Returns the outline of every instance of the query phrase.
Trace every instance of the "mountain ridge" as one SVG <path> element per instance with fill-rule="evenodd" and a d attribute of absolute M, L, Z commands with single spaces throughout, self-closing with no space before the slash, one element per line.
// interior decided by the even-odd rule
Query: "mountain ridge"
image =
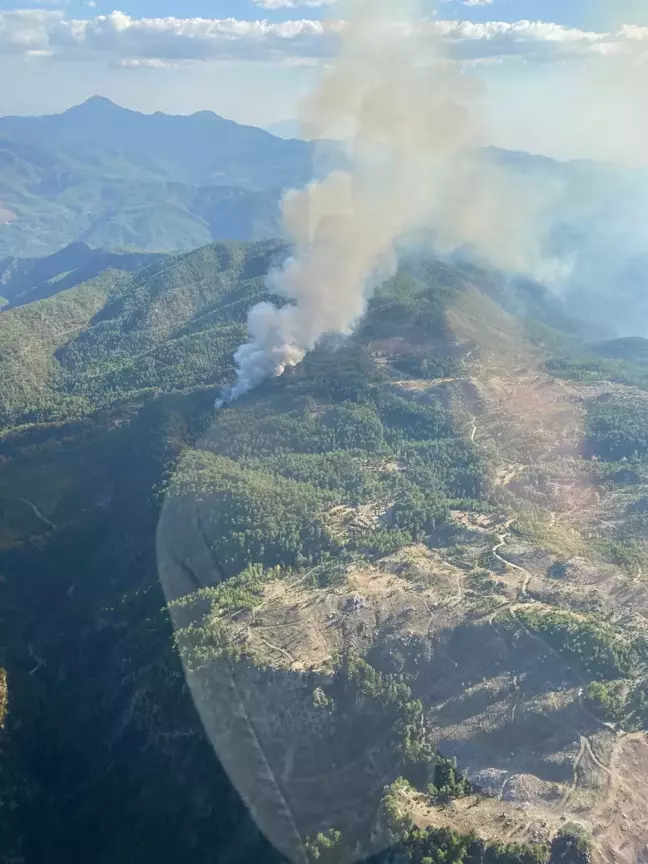
<path fill-rule="evenodd" d="M 266 130 L 236 123 L 207 110 L 188 115 L 147 114 L 122 107 L 100 95 L 54 115 L 0 117 L 0 257 L 32 257 L 51 253 L 75 241 L 112 249 L 126 247 L 144 251 L 183 251 L 217 240 L 257 240 L 276 235 L 280 229 L 279 203 L 283 189 L 300 187 L 332 166 L 344 165 L 343 143 L 330 141 L 311 142 L 277 137 Z M 564 190 L 566 197 L 590 199 L 594 190 L 601 189 L 600 206 L 609 207 L 615 184 L 621 183 L 624 191 L 630 190 L 641 175 L 619 167 L 587 162 L 562 163 L 546 157 L 486 148 L 486 157 L 510 173 Z M 556 213 L 559 222 L 566 214 Z"/>
<path fill-rule="evenodd" d="M 93 249 L 83 242 L 78 241 L 44 258 L 24 259 L 10 258 L 0 259 L 0 297 L 6 302 L 0 308 L 5 310 L 43 299 L 88 281 L 107 270 L 115 270 L 127 272 L 138 270 L 165 257 L 162 253 L 133 253 Z"/>
<path fill-rule="evenodd" d="M 255 241 L 282 235 L 281 199 L 286 188 L 296 188 L 345 164 L 344 143 L 283 140 L 255 127 L 243 126 L 204 110 L 191 115 L 142 114 L 98 97 L 53 116 L 0 118 L 0 258 L 45 256 L 79 241 L 96 248 L 164 253 L 183 252 L 216 241 Z M 641 218 L 648 198 L 648 174 L 619 166 L 582 161 L 561 163 L 546 157 L 486 148 L 484 158 L 498 169 L 496 176 L 530 209 L 528 258 L 518 265 L 538 277 L 549 273 L 558 291 L 569 300 L 576 319 L 584 308 L 604 336 L 612 330 L 623 336 L 648 329 L 648 309 L 642 288 L 648 268 Z M 619 284 L 624 303 L 611 302 L 608 285 Z"/>
<path fill-rule="evenodd" d="M 182 251 L 216 239 L 253 240 L 277 234 L 279 219 L 278 205 L 283 187 L 300 187 L 314 175 L 314 147 L 304 142 L 282 140 L 257 127 L 243 126 L 207 111 L 189 115 L 144 114 L 126 109 L 100 97 L 56 115 L 0 118 L 0 208 L 6 215 L 0 226 L 0 257 L 31 257 L 48 254 L 79 239 L 95 247 L 129 247 L 143 251 Z"/>

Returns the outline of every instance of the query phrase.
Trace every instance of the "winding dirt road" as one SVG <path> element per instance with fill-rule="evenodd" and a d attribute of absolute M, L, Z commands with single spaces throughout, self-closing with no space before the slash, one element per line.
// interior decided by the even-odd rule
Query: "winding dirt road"
<path fill-rule="evenodd" d="M 505 547 L 507 535 L 503 534 L 498 537 L 499 542 L 492 550 L 492 554 L 498 561 L 506 566 L 519 572 L 523 575 L 523 582 L 520 589 L 520 594 L 521 598 L 525 598 L 527 595 L 528 587 L 532 577 L 531 573 L 524 568 L 506 559 L 499 554 L 499 550 Z"/>
<path fill-rule="evenodd" d="M 39 508 L 31 501 L 25 498 L 12 496 L 0 496 L 0 500 L 16 501 L 24 504 L 30 508 L 38 519 L 50 529 L 56 529 L 57 526 L 53 522 L 43 515 Z"/>

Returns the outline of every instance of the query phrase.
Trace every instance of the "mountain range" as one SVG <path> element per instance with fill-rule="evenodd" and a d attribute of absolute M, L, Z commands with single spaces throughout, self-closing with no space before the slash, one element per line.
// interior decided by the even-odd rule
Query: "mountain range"
<path fill-rule="evenodd" d="M 201 863 L 212 859 L 225 864 L 345 864 L 362 859 L 382 864 L 607 864 L 641 860 L 648 845 L 648 624 L 648 340 L 636 336 L 648 321 L 644 285 L 643 174 L 612 166 L 556 161 L 493 149 L 487 156 L 517 181 L 528 181 L 552 204 L 547 243 L 571 265 L 562 294 L 531 277 L 493 270 L 464 249 L 442 258 L 422 249 L 401 250 L 395 275 L 377 287 L 351 336 L 323 339 L 302 363 L 217 411 L 216 399 L 235 379 L 235 351 L 247 338 L 247 312 L 260 301 L 279 302 L 267 277 L 291 252 L 276 235 L 280 189 L 305 183 L 319 166 L 312 147 L 202 113 L 188 118 L 140 114 L 96 98 L 53 118 L 0 118 L 0 861 L 21 864 Z M 607 339 L 626 328 L 635 337 Z"/>
<path fill-rule="evenodd" d="M 193 248 L 213 239 L 257 239 L 276 234 L 279 198 L 282 188 L 302 185 L 313 176 L 314 146 L 298 140 L 281 140 L 260 129 L 237 124 L 206 111 L 189 116 L 146 115 L 119 107 L 103 97 L 95 97 L 58 115 L 39 117 L 0 117 L 0 256 L 30 257 L 48 254 L 77 240 L 99 247 L 162 251 Z"/>
<path fill-rule="evenodd" d="M 301 186 L 344 160 L 342 144 L 278 138 L 263 129 L 240 125 L 205 110 L 190 116 L 148 115 L 119 107 L 104 97 L 95 97 L 60 114 L 45 117 L 0 117 L 0 260 L 6 272 L 8 259 L 49 256 L 74 243 L 111 251 L 167 253 L 193 249 L 212 241 L 250 241 L 270 239 L 281 234 L 279 201 L 285 188 Z M 489 148 L 485 159 L 501 169 L 504 185 L 511 183 L 538 251 L 529 265 L 533 277 L 553 279 L 554 288 L 593 319 L 624 335 L 648 332 L 648 306 L 643 299 L 648 266 L 648 234 L 643 216 L 648 205 L 648 178 L 645 171 L 585 161 L 563 163 L 544 157 Z M 608 290 L 611 284 L 624 294 L 622 303 Z M 6 287 L 0 294 L 8 300 Z"/>

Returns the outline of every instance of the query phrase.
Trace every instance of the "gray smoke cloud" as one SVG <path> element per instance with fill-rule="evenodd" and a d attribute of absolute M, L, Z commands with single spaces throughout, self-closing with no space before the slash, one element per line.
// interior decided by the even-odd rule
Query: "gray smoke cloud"
<path fill-rule="evenodd" d="M 301 121 L 308 138 L 321 139 L 344 132 L 349 170 L 339 170 L 302 190 L 287 192 L 282 203 L 284 231 L 294 247 L 293 256 L 269 278 L 269 288 L 289 302 L 280 309 L 263 302 L 249 313 L 250 342 L 240 347 L 235 356 L 238 373 L 237 383 L 220 397 L 219 406 L 240 397 L 269 376 L 279 376 L 289 367 L 297 365 L 326 333 L 348 334 L 364 311 L 376 274 L 387 278 L 396 268 L 395 244 L 401 238 L 422 225 L 431 228 L 441 253 L 467 244 L 493 265 L 518 270 L 535 255 L 533 234 L 524 234 L 531 221 L 524 209 L 537 210 L 542 202 L 522 192 L 520 180 L 512 179 L 479 155 L 479 93 L 475 81 L 445 55 L 435 31 L 419 13 L 418 4 L 412 0 L 352 0 L 340 35 L 340 52 L 302 106 Z"/>
<path fill-rule="evenodd" d="M 326 333 L 348 334 L 362 315 L 377 278 L 388 278 L 396 268 L 395 248 L 415 230 L 423 227 L 437 254 L 446 254 L 467 247 L 477 261 L 504 271 L 527 274 L 549 286 L 580 313 L 583 309 L 620 333 L 645 333 L 648 326 L 648 303 L 637 312 L 648 267 L 645 221 L 648 198 L 648 177 L 580 163 L 528 166 L 491 158 L 480 148 L 489 134 L 478 78 L 448 54 L 431 19 L 423 17 L 417 0 L 351 0 L 345 6 L 345 25 L 334 28 L 339 34 L 339 51 L 301 107 L 301 120 L 307 139 L 345 138 L 347 167 L 299 191 L 287 192 L 282 203 L 284 233 L 293 246 L 293 256 L 269 277 L 269 289 L 288 301 L 281 309 L 264 302 L 250 311 L 248 325 L 250 340 L 236 351 L 237 381 L 216 404 L 230 403 L 265 380 L 298 364 Z M 579 66 L 564 68 L 565 87 L 575 87 L 570 122 L 578 125 L 593 113 L 599 125 L 591 128 L 601 153 L 628 165 L 636 165 L 644 154 L 646 116 L 642 101 L 648 74 L 643 54 L 630 51 L 618 56 L 592 59 L 583 69 Z"/>

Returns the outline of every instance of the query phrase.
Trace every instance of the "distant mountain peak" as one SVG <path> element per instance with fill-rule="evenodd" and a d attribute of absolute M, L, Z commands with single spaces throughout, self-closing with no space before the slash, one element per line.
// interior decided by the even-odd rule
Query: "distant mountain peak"
<path fill-rule="evenodd" d="M 113 102 L 108 98 L 100 95 L 96 95 L 89 98 L 82 103 L 71 107 L 64 112 L 65 114 L 74 113 L 87 113 L 88 111 L 97 112 L 103 112 L 111 110 L 123 111 L 125 109 Z"/>
<path fill-rule="evenodd" d="M 107 97 L 99 95 L 94 96 L 90 97 L 81 104 L 88 106 L 101 106 L 120 107 Z"/>
<path fill-rule="evenodd" d="M 94 104 L 101 105 L 99 104 L 107 105 L 111 105 L 117 107 L 109 98 L 104 96 L 99 95 L 95 95 L 90 97 L 81 104 L 90 105 Z"/>

